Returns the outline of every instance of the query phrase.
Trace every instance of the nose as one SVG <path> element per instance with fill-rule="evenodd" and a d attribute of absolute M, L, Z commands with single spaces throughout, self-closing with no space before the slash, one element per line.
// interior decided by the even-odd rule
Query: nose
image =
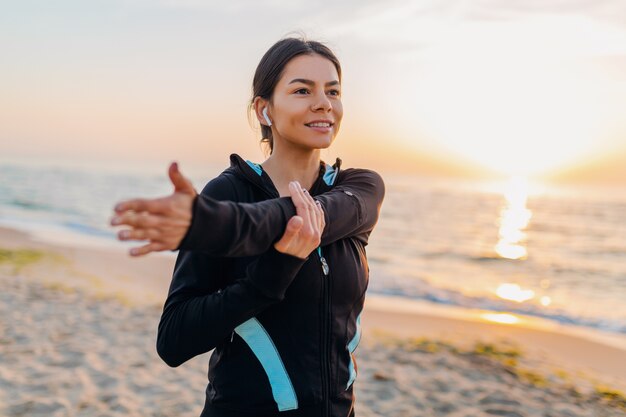
<path fill-rule="evenodd" d="M 322 93 L 322 94 L 318 96 L 318 100 L 316 102 L 313 106 L 313 111 L 317 111 L 322 110 L 326 112 L 330 112 L 332 109 L 332 104 L 328 97 L 327 97 L 325 93 Z"/>

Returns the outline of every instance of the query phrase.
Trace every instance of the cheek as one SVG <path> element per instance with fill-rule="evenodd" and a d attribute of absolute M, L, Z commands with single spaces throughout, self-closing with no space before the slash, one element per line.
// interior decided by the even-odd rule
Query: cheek
<path fill-rule="evenodd" d="M 334 104 L 333 102 L 333 107 L 336 113 L 341 114 L 343 114 L 343 105 L 341 100 L 337 100 Z"/>
<path fill-rule="evenodd" d="M 335 116 L 337 121 L 340 122 L 343 116 L 343 108 L 341 104 L 339 104 L 335 106 Z"/>
<path fill-rule="evenodd" d="M 308 106 L 302 101 L 295 100 L 288 104 L 281 109 L 281 113 L 284 115 L 284 119 L 288 124 L 296 126 L 297 125 L 301 125 L 306 118 L 308 113 Z"/>

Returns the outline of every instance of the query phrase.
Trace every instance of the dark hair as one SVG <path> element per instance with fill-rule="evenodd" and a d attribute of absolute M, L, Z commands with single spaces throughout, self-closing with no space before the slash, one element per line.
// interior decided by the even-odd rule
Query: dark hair
<path fill-rule="evenodd" d="M 303 36 L 299 38 L 290 37 L 282 39 L 275 43 L 262 57 L 256 69 L 253 80 L 252 89 L 252 98 L 249 104 L 249 115 L 253 108 L 254 99 L 258 96 L 271 102 L 271 100 L 274 90 L 284 71 L 284 69 L 290 60 L 300 55 L 310 55 L 317 54 L 328 59 L 334 64 L 341 83 L 341 67 L 337 58 L 334 54 L 327 46 L 322 43 L 317 41 L 307 40 Z M 262 136 L 261 143 L 267 143 L 270 149 L 270 155 L 273 150 L 273 139 L 270 127 L 262 124 L 261 129 Z"/>

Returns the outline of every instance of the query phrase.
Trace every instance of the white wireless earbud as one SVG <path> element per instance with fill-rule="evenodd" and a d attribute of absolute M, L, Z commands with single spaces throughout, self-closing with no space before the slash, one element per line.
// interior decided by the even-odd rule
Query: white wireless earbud
<path fill-rule="evenodd" d="M 262 112 L 265 119 L 268 124 L 269 127 L 270 125 L 271 127 L 272 123 L 267 114 L 267 107 L 265 107 Z"/>

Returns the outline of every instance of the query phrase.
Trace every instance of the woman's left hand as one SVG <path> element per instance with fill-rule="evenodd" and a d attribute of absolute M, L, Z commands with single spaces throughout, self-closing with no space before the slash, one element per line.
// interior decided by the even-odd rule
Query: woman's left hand
<path fill-rule="evenodd" d="M 140 256 L 152 252 L 176 249 L 184 237 L 191 223 L 193 203 L 197 193 L 191 182 L 181 174 L 176 163 L 172 163 L 169 168 L 168 175 L 174 187 L 174 191 L 170 196 L 153 199 L 134 199 L 121 202 L 115 206 L 116 215 L 111 220 L 112 226 L 126 225 L 132 228 L 121 230 L 118 234 L 118 240 L 149 240 L 147 245 L 130 249 L 130 256 Z"/>
<path fill-rule="evenodd" d="M 306 189 L 302 189 L 297 180 L 289 183 L 289 189 L 292 201 L 296 209 L 296 215 L 290 218 L 281 239 L 274 244 L 274 248 L 280 252 L 304 259 L 306 259 L 313 250 L 320 245 L 322 236 L 325 226 L 325 222 L 324 213 L 320 203 L 312 198 Z"/>

